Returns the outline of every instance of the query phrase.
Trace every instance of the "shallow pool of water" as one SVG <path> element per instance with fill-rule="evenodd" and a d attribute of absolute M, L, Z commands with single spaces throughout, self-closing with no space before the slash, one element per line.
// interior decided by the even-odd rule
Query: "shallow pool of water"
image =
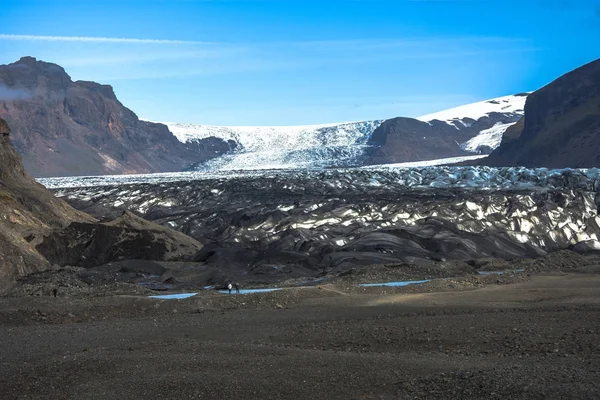
<path fill-rule="evenodd" d="M 377 283 L 365 284 L 361 284 L 358 286 L 365 287 L 380 287 L 384 286 L 389 287 L 401 287 L 410 285 L 415 284 L 421 284 L 426 283 L 431 281 L 429 280 L 421 280 L 417 281 L 403 281 L 393 282 Z"/>
<path fill-rule="evenodd" d="M 178 299 L 176 300 L 189 298 L 197 295 L 199 293 L 180 293 L 182 294 L 178 294 L 158 295 L 148 296 L 149 298 L 165 300 L 169 300 Z"/>
<path fill-rule="evenodd" d="M 241 292 L 237 293 L 234 288 L 231 292 L 231 294 L 246 294 L 259 293 L 263 293 L 277 291 L 282 290 L 282 288 L 266 288 L 264 289 L 240 289 L 240 291 Z M 221 290 L 218 292 L 225 294 L 229 294 L 228 290 Z"/>
<path fill-rule="evenodd" d="M 502 275 L 507 273 L 524 272 L 524 269 L 513 269 L 513 270 L 493 271 L 478 271 L 476 272 L 480 275 Z"/>
<path fill-rule="evenodd" d="M 179 294 L 153 295 L 147 297 L 149 298 L 163 300 L 178 300 L 190 298 L 199 294 L 197 293 L 181 293 Z M 282 288 L 266 288 L 264 289 L 241 289 L 239 293 L 234 290 L 233 289 L 231 294 L 243 294 L 262 293 L 277 291 L 282 290 Z M 229 294 L 227 290 L 220 290 L 219 292 L 223 294 Z M 207 287 L 204 289 L 210 289 L 213 287 Z"/>

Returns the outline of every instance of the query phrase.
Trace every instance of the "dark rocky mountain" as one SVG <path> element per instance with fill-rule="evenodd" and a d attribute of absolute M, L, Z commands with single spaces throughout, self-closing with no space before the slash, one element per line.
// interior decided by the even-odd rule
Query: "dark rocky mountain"
<path fill-rule="evenodd" d="M 506 131 L 503 137 L 501 145 L 485 159 L 480 161 L 480 165 L 501 166 L 520 166 L 558 168 L 569 167 L 575 168 L 600 167 L 600 60 L 596 60 L 562 76 L 529 96 L 525 106 L 525 117 Z"/>
<path fill-rule="evenodd" d="M 498 144 L 500 136 L 509 125 L 517 122 L 523 116 L 523 110 L 519 108 L 529 93 L 522 93 L 515 95 L 465 106 L 416 119 L 399 117 L 385 121 L 373 132 L 368 143 L 371 147 L 367 164 L 381 164 L 420 161 L 489 153 Z M 453 115 L 454 111 L 456 116 L 449 119 L 440 120 L 441 116 Z M 470 114 L 474 117 L 461 117 L 461 113 Z M 495 109 L 500 111 L 491 111 Z"/>
<path fill-rule="evenodd" d="M 34 176 L 60 176 L 163 172 L 180 171 L 196 163 L 208 160 L 229 150 L 228 143 L 213 137 L 207 145 L 198 144 L 190 148 L 177 140 L 165 125 L 140 120 L 134 113 L 119 102 L 111 86 L 85 81 L 73 81 L 62 67 L 30 57 L 24 57 L 15 63 L 0 66 L 0 116 L 8 121 L 13 130 L 12 135 L 13 144 L 22 155 L 25 169 Z"/>

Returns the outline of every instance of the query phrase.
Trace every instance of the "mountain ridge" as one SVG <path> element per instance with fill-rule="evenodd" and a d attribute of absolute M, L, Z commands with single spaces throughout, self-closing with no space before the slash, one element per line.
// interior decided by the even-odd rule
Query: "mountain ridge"
<path fill-rule="evenodd" d="M 392 145 L 393 139 L 386 145 L 386 133 L 377 130 L 383 125 L 389 126 L 396 119 L 285 126 L 223 126 L 170 122 L 163 122 L 179 140 L 188 144 L 211 137 L 237 143 L 235 154 L 228 153 L 219 158 L 210 161 L 199 168 L 226 170 L 276 168 L 347 166 L 382 163 L 424 161 L 434 158 L 444 158 L 487 153 L 499 145 L 503 131 L 521 118 L 527 92 L 474 103 L 415 118 L 398 117 L 405 121 L 411 121 L 411 128 L 416 130 L 410 143 L 403 139 Z M 421 140 L 422 136 L 440 139 L 443 144 Z M 407 145 L 417 146 L 422 150 L 411 153 L 405 149 Z M 444 120 L 448 113 L 454 112 L 454 117 Z M 427 146 L 431 146 L 430 152 L 423 149 Z"/>
<path fill-rule="evenodd" d="M 250 169 L 347 167 L 378 164 L 422 161 L 489 153 L 498 146 L 504 132 L 521 118 L 527 93 L 505 96 L 461 106 L 416 118 L 402 117 L 380 120 L 293 126 L 240 126 L 236 127 L 175 123 L 158 123 L 140 119 L 120 102 L 111 86 L 83 80 L 73 81 L 62 67 L 24 56 L 15 63 L 0 67 L 0 87 L 6 87 L 0 100 L 0 113 L 13 127 L 12 142 L 22 155 L 26 170 L 36 177 L 171 172 L 186 170 L 237 170 Z"/>
<path fill-rule="evenodd" d="M 0 86 L 4 95 L 0 97 L 0 116 L 9 123 L 13 131 L 11 137 L 16 148 L 22 154 L 25 169 L 34 176 L 96 175 L 122 173 L 142 173 L 179 171 L 195 163 L 208 160 L 215 155 L 211 145 L 204 149 L 200 144 L 190 148 L 178 141 L 164 125 L 141 121 L 134 112 L 127 108 L 117 99 L 112 86 L 88 81 L 73 81 L 63 68 L 56 64 L 40 61 L 32 57 L 24 57 L 14 63 L 0 66 Z"/>

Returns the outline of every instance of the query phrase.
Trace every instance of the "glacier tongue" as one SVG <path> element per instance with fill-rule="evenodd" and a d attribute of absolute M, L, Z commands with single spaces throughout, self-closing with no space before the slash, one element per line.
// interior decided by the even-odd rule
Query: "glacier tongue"
<path fill-rule="evenodd" d="M 172 133 L 182 142 L 190 142 L 214 136 L 226 140 L 233 140 L 241 146 L 241 150 L 206 163 L 202 169 L 215 170 L 229 170 L 280 169 L 353 165 L 358 163 L 366 148 L 366 144 L 372 133 L 383 121 L 376 120 L 336 124 L 300 126 L 262 127 L 227 127 L 174 123 L 166 123 Z"/>

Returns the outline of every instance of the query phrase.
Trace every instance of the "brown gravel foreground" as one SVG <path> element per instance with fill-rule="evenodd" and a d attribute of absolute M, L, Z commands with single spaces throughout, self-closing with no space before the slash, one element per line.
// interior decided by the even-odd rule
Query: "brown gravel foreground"
<path fill-rule="evenodd" d="M 416 293 L 400 289 L 378 293 L 350 293 L 327 287 L 242 296 L 210 295 L 179 301 L 158 301 L 137 297 L 118 296 L 75 300 L 48 297 L 0 298 L 0 399 L 34 398 L 66 399 L 444 399 L 600 399 L 600 275 L 592 272 L 532 276 L 529 280 L 507 285 L 492 284 L 472 290 Z"/>

